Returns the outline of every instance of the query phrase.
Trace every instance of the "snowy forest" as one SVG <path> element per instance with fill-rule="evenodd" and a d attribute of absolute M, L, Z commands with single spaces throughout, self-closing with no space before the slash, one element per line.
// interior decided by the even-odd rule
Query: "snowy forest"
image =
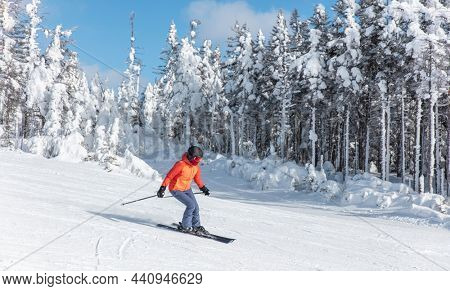
<path fill-rule="evenodd" d="M 130 49 L 122 83 L 118 88 L 107 88 L 98 75 L 89 81 L 79 63 L 77 52 L 71 49 L 72 32 L 59 25 L 53 28 L 43 28 L 39 9 L 41 0 L 31 0 L 26 6 L 21 0 L 0 0 L 0 145 L 7 148 L 24 150 L 51 158 L 71 152 L 84 160 L 94 160 L 106 165 L 114 165 L 115 159 L 130 153 L 142 158 L 171 144 L 186 146 L 193 144 L 223 155 L 259 159 L 275 156 L 282 160 L 321 167 L 324 161 L 329 161 L 346 179 L 355 173 L 366 172 L 379 173 L 382 180 L 389 180 L 394 174 L 406 184 L 407 178 L 418 193 L 429 192 L 448 196 L 450 192 L 450 9 L 448 0 L 337 0 L 331 13 L 318 3 L 309 19 L 301 19 L 296 9 L 289 15 L 279 12 L 269 36 L 260 31 L 254 36 L 244 23 L 237 23 L 231 28 L 226 50 L 208 40 L 200 41 L 198 30 L 201 20 L 191 20 L 189 35 L 178 36 L 175 22 L 169 25 L 165 48 L 161 53 L 161 66 L 157 69 L 159 78 L 150 84 L 140 84 L 142 61 L 137 58 L 132 15 Z M 49 40 L 49 46 L 44 49 L 37 41 L 41 33 Z"/>

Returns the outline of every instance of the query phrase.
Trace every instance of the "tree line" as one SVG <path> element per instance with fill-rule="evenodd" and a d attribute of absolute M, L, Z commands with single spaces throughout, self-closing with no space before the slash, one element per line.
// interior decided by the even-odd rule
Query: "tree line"
<path fill-rule="evenodd" d="M 403 182 L 412 179 L 414 188 L 419 192 L 448 193 L 450 177 L 450 130 L 449 87 L 450 13 L 448 0 L 410 0 L 394 1 L 372 0 L 338 0 L 333 7 L 333 18 L 320 3 L 309 19 L 301 19 L 296 9 L 288 17 L 280 10 L 269 35 L 265 36 L 261 30 L 253 36 L 245 23 L 237 23 L 232 27 L 224 54 L 208 40 L 200 41 L 197 34 L 200 20 L 191 21 L 189 35 L 179 38 L 174 22 L 169 27 L 166 48 L 162 51 L 158 79 L 141 91 L 140 76 L 141 62 L 136 56 L 133 26 L 130 42 L 130 52 L 123 82 L 116 90 L 106 89 L 98 76 L 89 82 L 79 66 L 77 54 L 69 49 L 71 33 L 60 26 L 45 32 L 52 42 L 42 54 L 36 40 L 41 20 L 37 13 L 40 0 L 34 0 L 22 11 L 19 1 L 0 0 L 0 11 L 0 113 L 0 135 L 2 146 L 27 148 L 49 157 L 58 155 L 68 140 L 82 149 L 86 158 L 111 163 L 126 150 L 142 156 L 154 150 L 158 143 L 198 144 L 214 152 L 262 159 L 269 156 L 320 166 L 323 161 L 330 161 L 347 180 L 353 173 L 378 171 L 384 181 L 395 173 Z"/>

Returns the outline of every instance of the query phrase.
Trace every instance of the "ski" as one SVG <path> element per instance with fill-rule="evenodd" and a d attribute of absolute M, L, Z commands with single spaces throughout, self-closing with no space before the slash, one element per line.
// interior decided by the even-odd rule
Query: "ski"
<path fill-rule="evenodd" d="M 177 224 L 167 225 L 162 224 L 158 224 L 155 226 L 162 228 L 174 231 L 181 233 L 188 234 L 202 238 L 209 239 L 223 243 L 228 244 L 234 241 L 236 240 L 234 239 L 225 237 L 217 235 L 211 234 L 198 234 L 191 232 L 183 232 L 179 230 L 178 231 Z"/>

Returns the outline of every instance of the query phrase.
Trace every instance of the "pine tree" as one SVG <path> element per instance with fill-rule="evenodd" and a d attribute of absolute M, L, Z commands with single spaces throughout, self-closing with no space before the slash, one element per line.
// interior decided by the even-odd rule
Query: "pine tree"
<path fill-rule="evenodd" d="M 119 110 L 121 117 L 121 121 L 123 130 L 122 143 L 119 147 L 119 152 L 124 152 L 127 148 L 134 154 L 139 153 L 139 140 L 140 130 L 139 115 L 140 117 L 139 100 L 140 77 L 141 69 L 141 61 L 136 56 L 134 28 L 134 13 L 132 13 L 130 17 L 131 30 L 130 45 L 130 50 L 127 62 L 128 62 L 128 67 L 124 73 L 125 79 L 122 83 L 119 89 Z"/>
<path fill-rule="evenodd" d="M 308 138 L 304 133 L 305 124 L 306 122 L 305 117 L 309 115 L 311 111 L 306 105 L 307 101 L 306 98 L 309 86 L 308 81 L 303 75 L 304 71 L 304 57 L 307 53 L 310 46 L 309 37 L 310 33 L 309 22 L 308 20 L 300 21 L 295 10 L 291 17 L 290 25 L 292 31 L 291 42 L 291 50 L 292 64 L 290 70 L 291 88 L 292 94 L 292 102 L 294 109 L 291 125 L 291 129 L 293 133 L 292 148 L 293 146 L 293 158 L 299 161 L 305 162 L 309 154 L 305 154 L 307 147 L 307 142 Z"/>
<path fill-rule="evenodd" d="M 144 93 L 143 105 L 142 106 L 143 128 L 143 140 L 144 154 L 149 154 L 148 149 L 149 151 L 152 147 L 158 149 L 159 149 L 159 143 L 155 145 L 155 141 L 158 142 L 161 137 L 159 134 L 161 133 L 161 128 L 158 127 L 162 125 L 161 116 L 158 111 L 158 104 L 160 101 L 158 98 L 158 87 L 153 85 L 149 83 Z"/>
<path fill-rule="evenodd" d="M 42 60 L 39 45 L 37 41 L 39 26 L 41 22 L 41 19 L 38 13 L 39 6 L 41 2 L 40 0 L 33 0 L 26 5 L 26 10 L 28 18 L 29 18 L 26 36 L 28 44 L 28 66 L 27 83 L 25 89 L 26 98 L 24 125 L 24 137 L 26 138 L 41 134 L 40 133 L 43 125 L 43 118 L 41 109 L 39 105 L 44 98 L 43 93 L 44 90 L 42 85 L 47 83 L 45 79 L 47 76 L 44 60 Z"/>
<path fill-rule="evenodd" d="M 374 106 L 380 99 L 380 93 L 377 80 L 376 82 L 378 72 L 382 69 L 383 63 L 380 57 L 382 49 L 380 45 L 384 28 L 383 14 L 384 8 L 384 2 L 380 0 L 360 0 L 360 9 L 358 9 L 356 14 L 360 21 L 360 30 L 361 64 L 361 70 L 363 77 L 363 81 L 361 85 L 362 92 L 361 105 L 363 109 L 365 128 L 365 155 L 364 168 L 367 173 L 369 170 L 369 163 L 371 159 L 371 137 L 375 135 L 375 129 L 379 126 L 374 126 L 371 132 L 372 125 Z M 384 163 L 381 168 L 386 169 Z M 382 146 L 386 144 L 383 141 Z M 385 154 L 379 155 L 385 157 Z"/>
<path fill-rule="evenodd" d="M 273 28 L 271 40 L 269 44 L 270 55 L 269 62 L 270 66 L 269 68 L 272 79 L 274 85 L 272 93 L 271 108 L 275 113 L 275 119 L 271 126 L 272 134 L 272 142 L 275 144 L 281 158 L 284 159 L 288 157 L 288 150 L 289 148 L 287 138 L 290 134 L 290 118 L 292 106 L 291 99 L 292 95 L 291 90 L 289 74 L 289 68 L 291 63 L 290 46 L 290 41 L 288 31 L 284 14 L 280 11 L 277 17 L 277 22 Z"/>
<path fill-rule="evenodd" d="M 228 105 L 226 109 L 230 118 L 231 152 L 233 156 L 236 152 L 240 155 L 244 154 L 244 144 L 247 140 L 247 136 L 245 136 L 246 120 L 244 113 L 249 100 L 253 100 L 255 97 L 253 93 L 254 87 L 253 81 L 251 73 L 253 69 L 253 51 L 251 34 L 245 25 L 240 26 L 237 22 L 233 29 L 234 35 L 228 39 L 228 46 L 226 66 L 225 77 L 225 91 L 228 98 Z"/>
<path fill-rule="evenodd" d="M 157 110 L 160 117 L 161 122 L 165 124 L 165 127 L 162 134 L 166 140 L 173 136 L 174 112 L 169 105 L 170 104 L 174 94 L 173 87 L 175 80 L 175 75 L 177 66 L 176 64 L 178 57 L 179 45 L 175 23 L 172 21 L 166 41 L 167 47 L 162 51 L 161 58 L 163 65 L 159 67 L 160 78 L 155 85 L 156 86 L 155 91 L 159 93 L 158 99 L 160 103 Z M 162 125 L 158 125 L 161 129 Z"/>
<path fill-rule="evenodd" d="M 224 95 L 224 90 L 222 70 L 221 55 L 220 49 L 216 48 L 212 55 L 211 66 L 213 75 L 212 76 L 212 84 L 211 89 L 212 89 L 210 105 L 211 118 L 210 131 L 210 135 L 213 141 L 211 144 L 211 149 L 220 152 L 224 152 L 224 142 L 223 138 L 224 130 L 223 122 L 219 122 L 224 119 L 224 114 L 223 109 L 226 103 L 226 99 Z"/>
<path fill-rule="evenodd" d="M 356 3 L 352 0 L 339 0 L 334 7 L 336 13 L 335 30 L 333 41 L 336 48 L 333 56 L 330 61 L 330 65 L 333 69 L 335 83 L 334 85 L 338 98 L 337 102 L 345 108 L 345 157 L 344 161 L 345 167 L 345 179 L 347 179 L 349 174 L 350 128 L 349 118 L 350 112 L 355 112 L 358 120 L 358 102 L 360 91 L 360 84 L 362 80 L 361 73 L 359 69 L 361 56 L 359 26 L 355 20 Z M 359 124 L 357 120 L 354 132 L 358 132 Z M 358 151 L 356 150 L 354 160 L 358 161 Z M 358 170 L 358 163 L 356 162 L 354 170 Z M 358 145 L 359 141 L 357 137 L 354 145 Z"/>
<path fill-rule="evenodd" d="M 53 32 L 47 30 L 45 35 L 50 36 L 52 33 L 52 41 L 47 49 L 45 57 L 47 65 L 48 74 L 52 84 L 46 95 L 46 111 L 44 115 L 45 121 L 43 131 L 45 135 L 55 138 L 62 136 L 64 132 L 62 128 L 63 122 L 63 115 L 67 115 L 68 108 L 63 108 L 68 102 L 67 84 L 62 83 L 62 78 L 64 63 L 65 46 L 67 42 L 66 37 L 70 37 L 72 31 L 66 31 L 62 30 L 62 26 L 58 25 Z M 58 155 L 50 149 L 49 150 L 48 156 Z"/>
<path fill-rule="evenodd" d="M 426 14 L 425 18 L 429 21 L 424 29 L 427 37 L 424 49 L 424 61 L 426 62 L 427 72 L 423 77 L 422 81 L 427 83 L 427 91 L 424 97 L 429 100 L 429 124 L 430 122 L 429 134 L 430 138 L 429 143 L 429 163 L 428 178 L 429 192 L 434 193 L 440 192 L 435 190 L 439 188 L 439 180 L 434 178 L 441 172 L 440 163 L 440 143 L 438 139 L 439 135 L 439 100 L 444 98 L 449 86 L 449 73 L 450 62 L 448 58 L 449 47 L 448 34 L 445 30 L 445 26 L 450 20 L 450 13 L 445 17 L 441 16 L 442 11 L 450 12 L 449 7 L 445 8 L 438 0 L 430 0 L 426 2 Z"/>
<path fill-rule="evenodd" d="M 324 5 L 317 5 L 310 21 L 312 25 L 309 35 L 309 45 L 308 52 L 303 56 L 301 61 L 303 70 L 303 76 L 307 81 L 305 85 L 307 86 L 305 98 L 311 111 L 310 120 L 309 140 L 311 141 L 311 151 L 310 160 L 312 165 L 315 166 L 316 162 L 316 145 L 318 137 L 316 131 L 316 111 L 317 107 L 324 98 L 324 92 L 326 88 L 326 81 L 327 73 L 325 59 L 326 61 L 326 45 L 328 42 L 329 37 L 327 29 L 327 16 Z"/>
<path fill-rule="evenodd" d="M 202 81 L 202 104 L 199 120 L 204 121 L 199 126 L 199 130 L 201 129 L 199 138 L 199 142 L 210 149 L 218 147 L 219 141 L 215 139 L 215 130 L 217 115 L 220 108 L 223 91 L 223 87 L 221 78 L 220 63 L 220 51 L 218 48 L 214 51 L 211 49 L 211 40 L 205 40 L 202 48 L 200 69 Z"/>
<path fill-rule="evenodd" d="M 197 49 L 192 46 L 192 42 L 187 38 L 183 38 L 181 41 L 181 45 L 178 58 L 174 84 L 173 86 L 174 94 L 170 104 L 171 108 L 175 109 L 174 115 L 175 119 L 175 128 L 178 122 L 185 125 L 181 127 L 184 131 L 183 138 L 186 147 L 188 147 L 195 142 L 191 134 L 191 127 L 195 128 L 198 124 L 198 120 L 193 120 L 193 115 L 195 111 L 201 104 L 202 95 L 201 91 L 202 83 L 200 69 L 201 58 L 199 57 Z"/>
<path fill-rule="evenodd" d="M 266 46 L 264 33 L 259 29 L 256 40 L 253 45 L 253 69 L 251 73 L 254 84 L 253 90 L 255 98 L 249 104 L 249 111 L 255 125 L 254 134 L 254 142 L 258 156 L 262 158 L 266 156 L 266 153 L 269 146 L 268 142 L 270 142 L 269 138 L 270 131 L 267 120 L 272 113 L 269 105 L 270 101 L 269 97 L 271 92 L 272 82 L 271 84 L 270 71 L 267 64 L 270 63 Z"/>
<path fill-rule="evenodd" d="M 11 147 L 15 147 L 19 146 L 20 127 L 22 118 L 21 107 L 23 99 L 24 75 L 23 59 L 18 44 L 23 36 L 21 31 L 22 25 L 19 20 L 19 5 L 18 1 L 5 1 L 0 2 L 1 21 L 0 19 L 1 30 L 0 34 L 2 52 L 0 58 L 0 112 L 1 118 L 0 123 L 2 135 L 0 137 L 0 146 Z"/>
<path fill-rule="evenodd" d="M 112 107 L 115 106 L 114 92 L 110 90 L 103 91 L 97 82 L 97 77 L 95 77 L 90 88 L 94 89 L 100 99 L 99 102 L 99 109 L 95 131 L 95 135 L 93 149 L 95 156 L 97 160 L 102 162 L 106 160 L 110 151 L 110 146 L 108 142 L 108 130 L 111 123 Z"/>

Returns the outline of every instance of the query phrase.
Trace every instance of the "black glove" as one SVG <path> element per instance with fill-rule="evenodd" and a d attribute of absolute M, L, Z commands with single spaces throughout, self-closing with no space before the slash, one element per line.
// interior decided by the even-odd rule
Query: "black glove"
<path fill-rule="evenodd" d="M 210 194 L 209 189 L 205 186 L 204 186 L 199 189 L 207 196 L 211 195 Z"/>
<path fill-rule="evenodd" d="M 157 193 L 157 195 L 159 198 L 163 198 L 164 197 L 164 193 L 166 189 L 166 186 L 161 186 Z"/>

